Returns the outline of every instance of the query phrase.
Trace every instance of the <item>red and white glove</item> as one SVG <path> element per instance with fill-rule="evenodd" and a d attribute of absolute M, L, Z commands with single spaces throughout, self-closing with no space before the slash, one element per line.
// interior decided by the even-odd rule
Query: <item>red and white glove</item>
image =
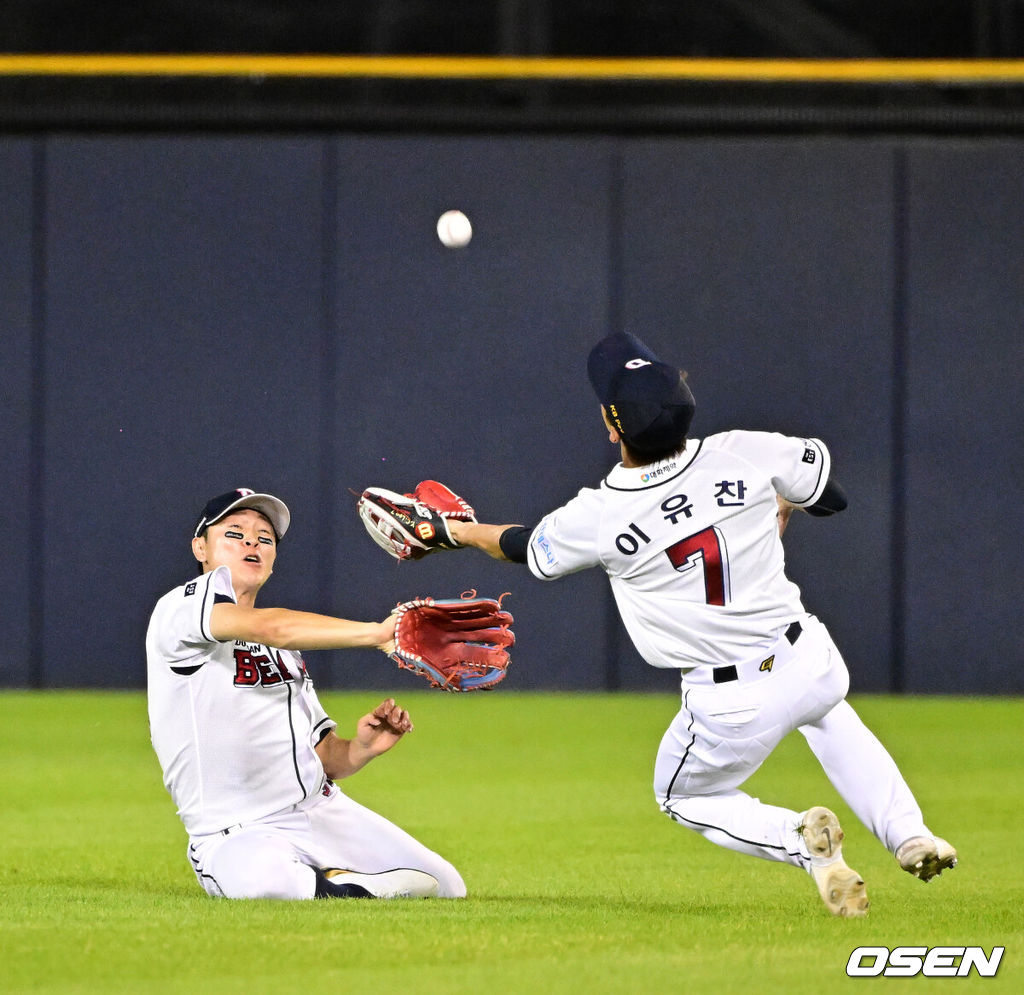
<path fill-rule="evenodd" d="M 447 520 L 476 521 L 474 509 L 463 499 L 438 481 L 426 480 L 420 482 L 411 494 L 402 494 L 382 488 L 371 487 L 363 491 L 356 508 L 368 533 L 380 547 L 397 560 L 418 559 L 434 551 L 461 548 L 451 535 L 447 524 Z"/>
<path fill-rule="evenodd" d="M 432 687 L 454 692 L 490 689 L 505 678 L 510 660 L 509 651 L 515 642 L 512 614 L 501 609 L 501 599 L 478 598 L 471 590 L 458 599 L 420 598 L 398 605 L 394 611 L 398 616 L 394 638 L 395 650 L 389 655 L 400 667 L 411 670 L 426 679 Z"/>

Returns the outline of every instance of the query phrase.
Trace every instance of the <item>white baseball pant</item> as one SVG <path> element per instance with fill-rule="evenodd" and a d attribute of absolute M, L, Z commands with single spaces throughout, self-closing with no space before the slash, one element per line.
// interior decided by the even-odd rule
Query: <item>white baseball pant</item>
<path fill-rule="evenodd" d="M 313 899 L 316 886 L 315 868 L 336 868 L 372 874 L 399 868 L 419 869 L 433 876 L 439 882 L 438 897 L 463 898 L 467 890 L 459 873 L 450 863 L 390 822 L 332 787 L 330 797 L 316 796 L 301 805 L 256 822 L 235 826 L 211 835 L 190 837 L 188 855 L 200 884 L 213 897 L 240 898 Z"/>
<path fill-rule="evenodd" d="M 737 789 L 758 769 L 782 739 L 796 728 L 802 733 L 835 789 L 856 815 L 891 852 L 909 837 L 931 834 L 923 822 L 922 812 L 891 756 L 844 699 L 850 685 L 847 667 L 824 625 L 811 615 L 800 619 L 799 636 L 793 644 L 783 636 L 762 654 L 736 669 L 736 679 L 714 684 L 709 667 L 683 673 L 683 705 L 664 735 L 655 764 L 654 790 L 659 805 L 671 818 L 717 844 L 753 856 L 809 868 L 810 857 L 797 829 L 805 813 L 766 804 Z"/>

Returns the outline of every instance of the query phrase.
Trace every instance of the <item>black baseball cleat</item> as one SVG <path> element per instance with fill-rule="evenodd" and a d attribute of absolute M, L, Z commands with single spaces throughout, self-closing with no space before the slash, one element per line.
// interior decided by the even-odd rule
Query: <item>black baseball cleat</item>
<path fill-rule="evenodd" d="M 375 898 L 382 899 L 435 897 L 438 892 L 438 882 L 433 876 L 422 871 L 403 868 L 372 874 L 361 873 L 335 868 L 316 869 L 316 898 Z"/>
<path fill-rule="evenodd" d="M 938 875 L 945 869 L 956 868 L 958 861 L 957 852 L 953 846 L 943 839 L 935 837 L 918 836 L 905 841 L 896 849 L 895 856 L 902 869 L 926 882 Z"/>

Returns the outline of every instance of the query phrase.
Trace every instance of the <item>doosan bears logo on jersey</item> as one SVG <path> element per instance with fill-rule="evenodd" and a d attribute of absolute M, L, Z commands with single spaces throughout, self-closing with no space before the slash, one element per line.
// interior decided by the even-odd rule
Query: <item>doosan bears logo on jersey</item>
<path fill-rule="evenodd" d="M 233 686 L 243 688 L 275 686 L 295 682 L 292 673 L 279 657 L 274 658 L 264 653 L 257 653 L 248 648 L 235 648 L 234 653 L 236 668 Z"/>

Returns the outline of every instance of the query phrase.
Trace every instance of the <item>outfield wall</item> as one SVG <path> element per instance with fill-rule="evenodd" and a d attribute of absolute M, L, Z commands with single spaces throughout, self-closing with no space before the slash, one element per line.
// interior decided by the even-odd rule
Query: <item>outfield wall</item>
<path fill-rule="evenodd" d="M 290 503 L 295 519 L 264 602 L 374 619 L 408 596 L 508 592 L 519 638 L 508 686 L 524 688 L 675 688 L 674 676 L 645 667 L 626 643 L 603 578 L 592 571 L 550 585 L 469 552 L 395 565 L 363 533 L 350 491 L 373 483 L 403 489 L 429 475 L 464 491 L 486 520 L 530 522 L 601 477 L 613 458 L 584 371 L 589 345 L 611 330 L 628 329 L 689 370 L 698 405 L 696 435 L 737 426 L 819 436 L 829 444 L 852 507 L 836 520 L 796 519 L 785 540 L 808 607 L 830 623 L 859 691 L 1022 692 L 1022 643 L 1014 624 L 1021 587 L 1021 393 L 1024 260 L 1024 140 L 921 139 L 64 135 L 0 139 L 0 296 L 0 444 L 7 559 L 0 580 L 6 641 L 0 686 L 142 686 L 144 630 L 154 600 L 192 571 L 187 537 L 208 496 L 241 485 L 273 490 Z M 322 687 L 419 687 L 376 653 L 310 654 L 309 666 Z M 442 249 L 433 222 L 449 206 L 465 209 L 477 230 L 468 249 Z"/>

